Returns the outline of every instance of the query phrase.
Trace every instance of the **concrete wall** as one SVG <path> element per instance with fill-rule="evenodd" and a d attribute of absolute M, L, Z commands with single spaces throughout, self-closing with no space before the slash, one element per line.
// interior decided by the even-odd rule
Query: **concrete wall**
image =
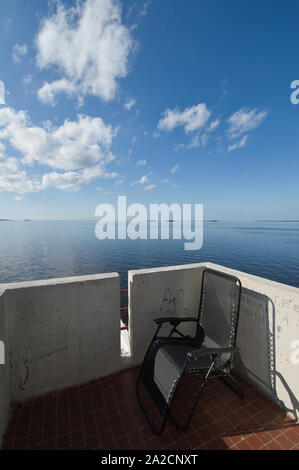
<path fill-rule="evenodd" d="M 5 292 L 0 289 L 0 342 L 4 343 L 5 351 L 5 362 L 3 365 L 0 357 L 0 449 L 2 442 L 2 438 L 6 428 L 8 417 L 10 401 L 9 382 L 9 365 L 8 361 L 9 353 L 9 347 L 7 326 L 5 304 Z"/>
<path fill-rule="evenodd" d="M 269 397 L 277 401 L 290 412 L 298 414 L 299 382 L 299 290 L 288 286 L 208 263 L 202 263 L 129 272 L 129 328 L 130 354 L 122 362 L 120 355 L 120 292 L 119 277 L 117 273 L 33 282 L 0 285 L 0 340 L 6 343 L 6 365 L 0 367 L 0 441 L 7 422 L 9 403 L 90 380 L 142 362 L 147 347 L 155 330 L 154 318 L 165 316 L 197 316 L 199 303 L 202 272 L 205 266 L 236 275 L 240 278 L 243 288 L 237 345 L 241 348 L 241 355 L 235 359 L 237 370 Z M 186 324 L 185 333 L 194 334 L 195 324 Z"/>
<path fill-rule="evenodd" d="M 251 382 L 266 395 L 276 401 L 291 414 L 298 419 L 299 413 L 299 289 L 279 283 L 213 264 L 207 262 L 206 266 L 238 276 L 243 286 L 237 342 L 237 346 L 241 349 L 241 353 L 236 362 L 237 369 L 247 380 Z"/>
<path fill-rule="evenodd" d="M 277 402 L 287 410 L 295 415 L 299 413 L 299 361 L 294 361 L 299 355 L 299 343 L 297 357 L 294 348 L 299 338 L 299 289 L 209 263 L 203 263 L 172 267 L 133 271 L 129 272 L 129 330 L 131 346 L 131 364 L 137 364 L 142 362 L 144 355 L 155 329 L 153 319 L 158 317 L 176 315 L 196 316 L 198 311 L 202 270 L 205 266 L 232 274 L 240 278 L 243 286 L 237 344 L 241 350 L 241 355 L 236 358 L 236 367 L 239 373 L 243 375 L 257 387 L 261 392 Z"/>
<path fill-rule="evenodd" d="M 107 274 L 6 285 L 6 307 L 10 344 L 10 389 L 12 401 L 17 401 L 86 381 L 115 372 L 120 369 L 120 287 L 118 273 Z"/>
<path fill-rule="evenodd" d="M 142 362 L 146 350 L 155 331 L 155 324 L 152 320 L 159 317 L 176 316 L 197 316 L 200 296 L 201 278 L 204 264 L 194 264 L 190 265 L 185 265 L 143 270 L 129 271 L 128 276 L 129 328 L 129 334 L 131 350 L 131 364 L 138 364 Z M 180 330 L 190 334 L 195 331 L 193 322 L 189 324 Z"/>

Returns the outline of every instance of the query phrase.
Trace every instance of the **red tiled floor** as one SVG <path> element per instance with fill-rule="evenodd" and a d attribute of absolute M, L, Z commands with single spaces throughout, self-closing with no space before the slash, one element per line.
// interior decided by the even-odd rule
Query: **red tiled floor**
<path fill-rule="evenodd" d="M 174 450 L 203 449 L 231 449 L 235 450 L 248 449 L 299 449 L 299 427 L 279 409 L 261 395 L 249 384 L 237 377 L 245 394 L 245 399 L 241 400 L 219 380 L 210 380 L 203 393 L 189 428 L 185 432 L 178 431 L 169 420 L 163 434 L 159 438 L 153 434 L 136 399 L 135 384 L 139 368 L 134 368 L 113 375 L 30 400 L 12 406 L 12 414 L 3 443 L 3 449 L 98 449 L 113 450 L 140 449 L 147 450 L 170 449 Z M 178 391 L 173 406 L 173 411 L 179 420 L 183 420 L 198 384 L 199 377 L 189 376 Z M 154 417 L 158 420 L 158 413 L 151 407 Z"/>

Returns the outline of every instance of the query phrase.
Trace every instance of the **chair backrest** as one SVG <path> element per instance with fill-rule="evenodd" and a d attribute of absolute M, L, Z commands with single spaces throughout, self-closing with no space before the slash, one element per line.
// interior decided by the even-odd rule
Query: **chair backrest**
<path fill-rule="evenodd" d="M 226 347 L 235 346 L 240 306 L 241 288 L 241 282 L 237 277 L 229 275 L 225 273 L 207 268 L 203 271 L 201 295 L 199 313 L 199 324 L 204 330 L 206 338 L 215 343 L 221 347 Z"/>

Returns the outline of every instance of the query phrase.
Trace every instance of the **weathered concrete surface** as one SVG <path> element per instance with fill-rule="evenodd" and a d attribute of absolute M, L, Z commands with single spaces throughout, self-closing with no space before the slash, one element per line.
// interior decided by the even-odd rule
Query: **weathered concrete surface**
<path fill-rule="evenodd" d="M 235 275 L 240 278 L 243 288 L 237 344 L 241 350 L 240 356 L 236 358 L 236 369 L 267 396 L 277 401 L 291 413 L 298 414 L 299 380 L 299 289 L 281 284 L 209 263 L 202 263 L 129 272 L 129 330 L 130 354 L 120 359 L 120 294 L 119 277 L 117 273 L 33 282 L 0 285 L 0 341 L 4 340 L 6 348 L 6 365 L 0 367 L 0 440 L 6 425 L 10 401 L 17 401 L 115 372 L 122 368 L 141 363 L 148 345 L 155 330 L 154 318 L 165 316 L 197 316 L 199 304 L 202 273 L 205 266 Z M 190 334 L 194 333 L 195 325 L 187 324 L 184 331 Z"/>
<path fill-rule="evenodd" d="M 120 287 L 118 273 L 51 280 L 7 285 L 6 297 L 9 337 L 11 346 L 10 357 L 10 388 L 12 401 L 18 401 L 50 391 L 59 389 L 112 373 L 120 369 Z"/>
<path fill-rule="evenodd" d="M 5 363 L 2 365 L 2 354 L 0 360 L 0 449 L 1 447 L 3 435 L 5 431 L 7 423 L 10 403 L 9 380 L 9 363 L 8 365 L 9 349 L 8 336 L 5 306 L 5 292 L 0 289 L 0 341 L 2 342 L 0 345 L 1 347 L 4 343 L 4 349 L 5 355 L 4 359 Z"/>
<path fill-rule="evenodd" d="M 145 353 L 155 330 L 155 324 L 152 320 L 159 317 L 178 316 L 197 316 L 200 296 L 201 280 L 204 264 L 193 264 L 191 265 L 185 265 L 133 271 L 129 271 L 128 283 L 129 317 L 129 332 L 131 351 L 131 364 L 138 364 L 142 362 Z M 190 334 L 194 333 L 195 327 L 194 323 L 189 323 L 180 330 Z"/>
<path fill-rule="evenodd" d="M 293 361 L 299 356 L 294 349 L 295 342 L 299 340 L 299 289 L 230 269 L 210 263 L 202 263 L 180 266 L 134 271 L 129 272 L 129 329 L 131 349 L 131 360 L 133 364 L 141 363 L 148 345 L 155 330 L 154 318 L 165 316 L 196 316 L 198 311 L 202 270 L 206 267 L 226 272 L 240 278 L 243 286 L 237 344 L 241 350 L 240 356 L 236 358 L 236 369 L 256 386 L 263 393 L 277 402 L 295 416 L 299 411 L 299 361 Z"/>
<path fill-rule="evenodd" d="M 206 266 L 236 275 L 241 281 L 243 286 L 237 344 L 242 353 L 237 357 L 236 366 L 238 371 L 270 398 L 276 401 L 290 413 L 298 419 L 299 415 L 299 362 L 296 358 L 294 347 L 299 338 L 299 289 L 289 286 L 210 263 L 206 263 Z M 299 345 L 297 345 L 298 352 L 297 356 L 299 359 Z"/>

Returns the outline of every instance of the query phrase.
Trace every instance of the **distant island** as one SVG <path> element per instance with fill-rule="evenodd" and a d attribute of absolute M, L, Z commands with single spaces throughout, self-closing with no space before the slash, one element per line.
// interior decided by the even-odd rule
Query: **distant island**
<path fill-rule="evenodd" d="M 257 222 L 270 222 L 274 223 L 272 222 L 282 223 L 286 222 L 287 223 L 294 222 L 298 223 L 299 222 L 299 218 L 298 220 L 296 219 L 292 219 L 294 220 L 257 220 Z"/>
<path fill-rule="evenodd" d="M 0 222 L 12 221 L 10 222 L 17 221 L 14 219 L 8 219 L 2 218 L 4 219 L 0 218 Z M 30 219 L 24 219 L 24 221 L 28 222 L 29 221 L 33 221 Z"/>

